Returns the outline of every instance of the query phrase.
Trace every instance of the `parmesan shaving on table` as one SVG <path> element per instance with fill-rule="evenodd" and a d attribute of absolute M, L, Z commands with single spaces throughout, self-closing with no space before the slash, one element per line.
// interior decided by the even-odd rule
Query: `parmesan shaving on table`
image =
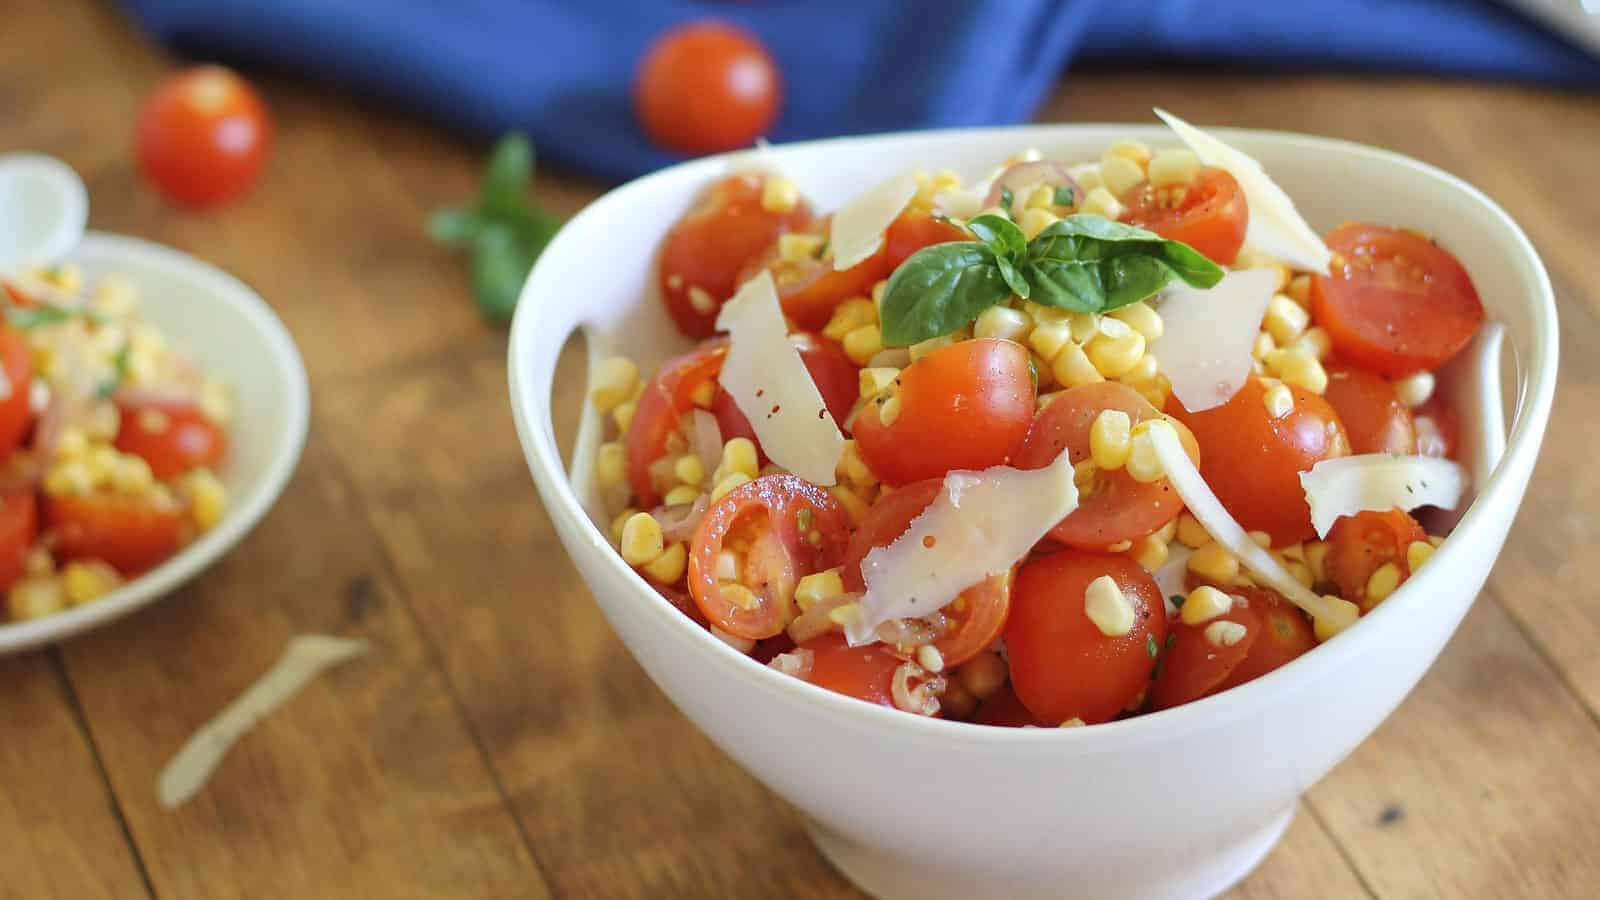
<path fill-rule="evenodd" d="M 219 714 L 196 731 L 163 770 L 158 781 L 158 796 L 163 808 L 173 809 L 183 804 L 200 790 L 234 744 L 258 722 L 295 694 L 309 681 L 328 668 L 364 654 L 368 648 L 367 642 L 316 635 L 302 635 L 291 639 L 286 650 L 273 667 Z"/>

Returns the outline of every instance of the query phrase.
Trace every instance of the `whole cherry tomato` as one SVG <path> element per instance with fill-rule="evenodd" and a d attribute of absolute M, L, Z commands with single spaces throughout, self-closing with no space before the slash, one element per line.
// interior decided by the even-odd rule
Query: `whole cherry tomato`
<path fill-rule="evenodd" d="M 141 171 L 169 198 L 180 205 L 198 207 L 220 204 L 238 196 L 258 179 L 266 159 L 272 135 L 271 121 L 258 95 L 242 78 L 228 69 L 212 64 L 183 70 L 165 80 L 141 108 L 136 125 L 136 155 Z"/>
<path fill-rule="evenodd" d="M 711 153 L 746 146 L 767 132 L 778 115 L 782 94 L 782 82 L 776 63 L 758 38 L 738 27 L 719 21 L 701 21 L 677 27 L 658 37 L 647 50 L 634 79 L 635 112 L 648 137 L 666 149 L 692 154 Z"/>

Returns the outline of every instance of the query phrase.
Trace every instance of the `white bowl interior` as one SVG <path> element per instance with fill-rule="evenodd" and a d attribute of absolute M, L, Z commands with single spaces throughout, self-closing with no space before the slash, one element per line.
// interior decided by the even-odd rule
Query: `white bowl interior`
<path fill-rule="evenodd" d="M 90 281 L 111 273 L 125 276 L 137 287 L 142 315 L 163 331 L 172 345 L 196 358 L 207 371 L 216 374 L 234 388 L 236 416 L 228 431 L 228 453 L 218 473 L 229 492 L 229 509 L 220 523 L 166 562 L 96 602 L 39 620 L 0 625 L 0 653 L 12 652 L 61 639 L 119 617 L 167 593 L 211 564 L 248 532 L 277 498 L 297 463 L 308 427 L 309 397 L 304 365 L 287 330 L 256 292 L 228 274 L 170 248 L 126 237 L 90 232 L 70 256 Z"/>

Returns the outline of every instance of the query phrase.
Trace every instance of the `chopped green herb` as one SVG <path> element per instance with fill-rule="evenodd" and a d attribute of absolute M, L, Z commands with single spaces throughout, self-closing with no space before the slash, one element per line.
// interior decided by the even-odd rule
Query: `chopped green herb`
<path fill-rule="evenodd" d="M 825 257 L 830 247 L 830 243 L 828 238 L 824 238 L 813 255 L 813 258 L 820 260 Z"/>
<path fill-rule="evenodd" d="M 113 375 L 101 382 L 96 391 L 98 399 L 108 399 L 118 390 L 127 378 L 131 343 L 125 341 L 113 357 Z"/>
<path fill-rule="evenodd" d="M 796 513 L 796 523 L 801 531 L 809 531 L 813 522 L 813 511 L 808 507 L 802 507 Z"/>
<path fill-rule="evenodd" d="M 1076 201 L 1075 191 L 1071 186 L 1063 185 L 1055 188 L 1052 200 L 1054 206 L 1069 207 L 1074 206 Z"/>
<path fill-rule="evenodd" d="M 1008 216 L 1012 215 L 1015 200 L 1014 195 L 1010 188 L 1002 186 L 1000 191 L 1001 207 L 1005 214 Z"/>
<path fill-rule="evenodd" d="M 1169 600 L 1171 601 L 1174 606 L 1181 609 L 1186 599 L 1185 595 L 1175 594 L 1170 596 Z"/>
<path fill-rule="evenodd" d="M 1146 648 L 1148 655 L 1152 658 L 1156 658 L 1160 652 L 1156 641 L 1153 635 L 1147 633 L 1147 639 Z"/>
<path fill-rule="evenodd" d="M 6 316 L 9 323 L 14 327 L 26 330 L 38 327 L 60 323 L 72 318 L 73 313 L 56 306 L 46 305 L 38 305 L 29 307 L 11 307 L 6 310 Z"/>

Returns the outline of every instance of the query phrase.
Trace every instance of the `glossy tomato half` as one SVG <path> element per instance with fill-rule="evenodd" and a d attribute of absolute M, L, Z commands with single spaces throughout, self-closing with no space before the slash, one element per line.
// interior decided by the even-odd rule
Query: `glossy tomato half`
<path fill-rule="evenodd" d="M 166 480 L 198 467 L 215 465 L 226 451 L 226 439 L 222 430 L 195 405 L 171 403 L 147 403 L 143 404 L 119 404 L 119 426 L 114 445 L 120 451 L 137 455 L 146 461 L 157 479 Z"/>
<path fill-rule="evenodd" d="M 54 537 L 53 552 L 58 559 L 70 561 L 96 559 L 106 562 L 125 575 L 137 574 L 154 567 L 175 553 L 182 544 L 186 523 L 182 506 L 158 504 L 147 500 L 104 494 L 89 495 L 47 495 L 45 506 L 47 524 Z"/>
<path fill-rule="evenodd" d="M 1334 410 L 1345 430 L 1353 454 L 1377 453 L 1412 454 L 1417 450 L 1417 434 L 1410 411 L 1400 400 L 1392 383 L 1382 377 L 1355 367 L 1330 365 L 1328 369 L 1328 383 L 1323 397 Z"/>
<path fill-rule="evenodd" d="M 0 326 L 0 370 L 3 374 L 7 390 L 0 397 L 0 459 L 7 457 L 20 446 L 34 418 L 30 402 L 32 375 L 31 355 L 24 337 L 14 328 Z"/>
<path fill-rule="evenodd" d="M 1228 266 L 1234 263 L 1244 242 L 1249 212 L 1244 194 L 1232 175 L 1220 168 L 1206 167 L 1201 169 L 1189 185 L 1153 187 L 1147 183 L 1134 188 L 1121 200 L 1127 208 L 1124 218 L 1165 238 L 1187 244 L 1217 263 Z"/>

